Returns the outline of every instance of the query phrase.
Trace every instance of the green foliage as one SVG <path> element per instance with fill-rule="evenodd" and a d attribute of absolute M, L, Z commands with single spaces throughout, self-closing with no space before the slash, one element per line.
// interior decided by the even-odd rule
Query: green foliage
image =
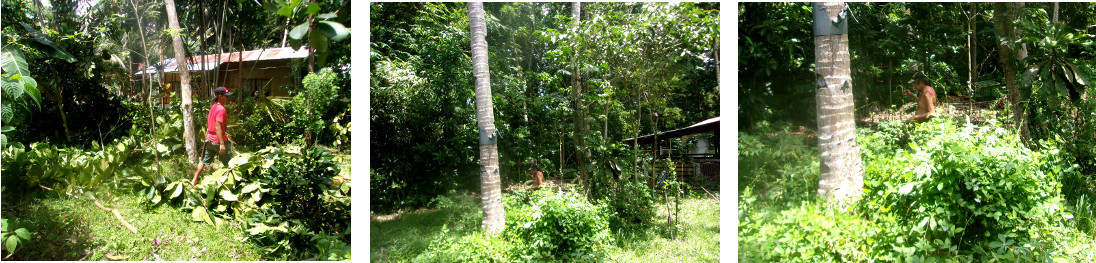
<path fill-rule="evenodd" d="M 290 1 L 279 1 L 267 2 L 264 6 L 268 12 L 272 12 L 286 18 L 290 18 L 293 25 L 288 34 L 290 38 L 290 43 L 295 49 L 299 49 L 307 38 L 309 46 L 316 50 L 315 59 L 321 67 L 332 53 L 329 49 L 330 43 L 342 41 L 349 38 L 350 30 L 343 25 L 350 22 L 349 1 L 344 5 L 333 6 L 329 3 L 319 2 L 304 2 L 297 0 Z M 345 2 L 334 2 L 340 4 Z"/>
<path fill-rule="evenodd" d="M 751 188 L 758 198 L 766 202 L 784 203 L 788 202 L 795 203 L 815 197 L 817 191 L 819 176 L 819 158 L 816 146 L 806 144 L 807 139 L 804 135 L 788 134 L 784 132 L 778 132 L 774 134 L 768 134 L 765 128 L 761 128 L 758 134 L 740 132 L 738 138 L 739 142 L 738 157 L 739 164 L 738 173 L 740 177 L 739 191 L 743 191 L 747 188 Z"/>
<path fill-rule="evenodd" d="M 789 261 L 793 262 L 842 261 L 1020 261 L 1083 260 L 1091 254 L 1075 248 L 1092 248 L 1096 241 L 1070 226 L 1078 224 L 1074 215 L 1084 211 L 1062 203 L 1059 179 L 1075 174 L 1074 167 L 1058 148 L 1059 141 L 1046 141 L 1040 144 L 1041 150 L 1032 150 L 1020 143 L 1017 136 L 993 124 L 982 126 L 953 124 L 953 119 L 937 118 L 927 123 L 910 125 L 898 122 L 880 124 L 877 131 L 861 130 L 858 136 L 866 166 L 865 193 L 853 210 L 834 210 L 810 197 L 778 199 L 756 192 L 752 187 L 763 187 L 772 191 L 798 188 L 797 184 L 778 181 L 750 184 L 743 191 L 739 203 L 740 258 L 749 261 Z M 750 159 L 746 163 L 740 157 L 740 164 L 765 169 L 789 169 L 800 164 L 778 160 Z M 749 151 L 739 151 L 752 156 L 760 149 L 772 149 L 775 143 L 739 135 Z M 774 164 L 755 163 L 767 161 Z"/>
<path fill-rule="evenodd" d="M 19 191 L 25 190 L 31 187 L 45 186 L 60 191 L 61 193 L 78 194 L 84 189 L 93 189 L 108 182 L 111 187 L 118 188 L 121 182 L 119 178 L 125 178 L 130 172 L 124 164 L 131 159 L 137 141 L 127 138 L 101 148 L 96 143 L 91 150 L 83 150 L 75 148 L 61 148 L 45 143 L 32 143 L 27 152 L 20 148 L 9 147 L 3 151 L 3 169 L 8 176 L 5 176 L 5 186 L 17 186 Z"/>
<path fill-rule="evenodd" d="M 449 230 L 444 225 L 442 231 L 428 249 L 423 253 L 411 260 L 413 262 L 514 262 L 516 258 L 513 244 L 508 240 L 499 235 L 489 235 L 482 232 L 477 232 L 455 239 L 449 239 L 445 238 Z"/>
<path fill-rule="evenodd" d="M 605 216 L 603 206 L 590 204 L 580 194 L 567 192 L 559 193 L 547 190 L 532 192 L 528 202 L 515 207 L 511 205 L 521 202 L 508 201 L 506 227 L 504 234 L 511 240 L 520 240 L 516 246 L 520 251 L 519 256 L 521 260 L 544 261 L 558 261 L 562 260 L 587 262 L 605 260 L 608 247 L 612 241 Z"/>
<path fill-rule="evenodd" d="M 26 228 L 18 227 L 10 224 L 7 218 L 2 219 L 2 227 L 0 227 L 0 244 L 2 244 L 2 249 L 10 255 L 14 254 L 27 245 L 27 243 L 32 241 L 32 238 L 35 233 L 30 232 Z"/>
<path fill-rule="evenodd" d="M 241 122 L 233 134 L 233 139 L 243 147 L 255 149 L 260 149 L 292 142 L 294 138 L 299 138 L 303 134 L 302 127 L 291 125 L 293 116 L 291 105 L 292 99 L 262 97 L 258 96 L 251 100 L 245 100 L 239 107 L 238 112 Z"/>
<path fill-rule="evenodd" d="M 336 256 L 342 256 L 342 246 L 323 233 L 335 233 L 336 239 L 349 245 L 349 236 L 341 231 L 349 231 L 350 217 L 350 207 L 349 184 L 337 184 L 333 179 L 340 171 L 341 165 L 334 163 L 332 155 L 320 147 L 313 147 L 304 152 L 294 148 L 284 149 L 272 148 L 269 154 L 265 154 L 260 176 L 254 178 L 259 187 L 245 186 L 239 190 L 241 195 L 254 190 L 252 196 L 261 195 L 262 201 L 258 209 L 248 217 L 247 221 L 250 240 L 263 247 L 267 254 L 278 256 L 307 257 L 331 257 L 333 252 Z M 237 196 L 234 192 L 230 191 L 219 196 L 227 200 Z M 236 218 L 242 220 L 247 214 L 238 214 Z M 327 243 L 321 242 L 314 244 L 318 240 L 327 239 Z"/>
<path fill-rule="evenodd" d="M 290 105 L 293 110 L 294 125 L 302 128 L 307 131 L 311 131 L 316 136 L 327 126 L 322 118 L 326 115 L 334 105 L 338 96 L 338 91 L 339 87 L 335 86 L 337 80 L 335 74 L 329 69 L 324 69 L 316 73 L 311 73 L 304 77 L 303 82 L 304 89 L 298 94 L 294 96 Z"/>
<path fill-rule="evenodd" d="M 758 203 L 750 188 L 746 189 L 739 200 L 739 250 L 738 257 L 740 262 L 774 262 L 869 261 L 873 259 L 887 261 L 896 261 L 893 257 L 880 256 L 880 247 L 887 245 L 885 240 L 880 240 L 877 234 L 880 230 L 872 222 L 852 213 L 826 208 L 826 204 L 815 202 L 804 202 L 795 207 L 782 211 L 770 211 L 764 207 L 755 207 L 764 203 Z"/>

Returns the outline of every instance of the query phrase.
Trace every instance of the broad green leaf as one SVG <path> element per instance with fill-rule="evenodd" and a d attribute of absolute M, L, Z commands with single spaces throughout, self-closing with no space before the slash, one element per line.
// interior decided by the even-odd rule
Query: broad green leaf
<path fill-rule="evenodd" d="M 332 12 L 328 13 L 325 13 L 317 15 L 316 18 L 321 19 L 332 19 L 337 17 L 337 12 Z"/>
<path fill-rule="evenodd" d="M 0 59 L 0 66 L 3 72 L 10 75 L 31 76 L 31 73 L 22 51 L 12 45 L 3 47 Z"/>
<path fill-rule="evenodd" d="M 321 21 L 317 23 L 316 28 L 323 32 L 325 36 L 331 40 L 336 42 L 341 41 L 347 38 L 350 33 L 348 29 L 342 24 L 337 22 L 329 21 Z"/>
<path fill-rule="evenodd" d="M 328 46 L 328 38 L 323 34 L 318 34 L 314 33 L 309 36 L 309 44 L 318 51 L 316 53 L 326 53 Z M 316 63 L 321 65 L 323 63 Z"/>
<path fill-rule="evenodd" d="M 309 3 L 307 7 L 306 6 L 305 14 L 307 15 L 311 15 L 319 12 L 320 10 L 320 8 L 318 4 L 314 3 Z"/>
<path fill-rule="evenodd" d="M 61 59 L 70 63 L 76 62 L 76 58 L 58 46 L 45 35 L 29 25 L 25 23 L 19 22 L 34 38 L 27 41 L 23 41 L 26 45 L 48 54 L 55 58 Z"/>
<path fill-rule="evenodd" d="M 4 95 L 8 96 L 5 98 L 17 99 L 21 98 L 25 94 L 25 90 L 27 90 L 23 84 L 21 76 L 17 74 L 15 75 L 9 75 L 11 76 L 5 74 L 2 80 L 2 86 Z"/>
<path fill-rule="evenodd" d="M 898 192 L 898 194 L 905 195 L 909 194 L 912 190 L 916 183 L 908 183 L 902 186 L 901 186 Z"/>
<path fill-rule="evenodd" d="M 177 182 L 178 183 L 175 183 L 176 186 L 174 191 L 173 192 L 170 197 L 170 199 L 172 199 L 176 198 L 182 194 L 183 190 L 183 186 L 182 184 Z"/>
<path fill-rule="evenodd" d="M 0 120 L 1 118 L 3 123 L 10 123 L 14 116 L 14 110 L 12 109 L 12 105 L 9 103 L 5 103 L 1 105 L 0 106 Z"/>
<path fill-rule="evenodd" d="M 192 212 L 192 220 L 195 221 L 205 221 L 205 220 L 208 216 L 208 214 L 205 207 L 195 207 L 193 211 Z"/>
<path fill-rule="evenodd" d="M 259 188 L 260 187 L 259 183 L 255 182 L 257 183 L 253 183 L 246 186 L 242 189 L 241 193 L 249 193 Z"/>
<path fill-rule="evenodd" d="M 18 248 L 19 240 L 13 236 L 12 237 L 8 237 L 5 241 L 5 243 L 6 247 L 9 252 L 9 253 L 13 253 Z"/>
<path fill-rule="evenodd" d="M 159 204 L 162 198 L 161 199 L 161 194 L 158 194 L 160 193 L 154 191 L 155 193 L 155 194 L 152 200 L 152 203 L 157 204 Z"/>
<path fill-rule="evenodd" d="M 234 202 L 238 200 L 238 197 L 234 194 L 231 192 L 227 190 L 224 190 L 220 191 L 220 196 L 225 200 Z"/>
<path fill-rule="evenodd" d="M 310 25 L 307 21 L 296 26 L 291 29 L 289 33 L 289 37 L 296 40 L 303 40 L 305 36 L 308 32 Z"/>
<path fill-rule="evenodd" d="M 295 8 L 300 4 L 300 0 L 292 0 L 288 5 L 284 6 L 277 11 L 278 14 L 284 17 L 290 18 Z"/>

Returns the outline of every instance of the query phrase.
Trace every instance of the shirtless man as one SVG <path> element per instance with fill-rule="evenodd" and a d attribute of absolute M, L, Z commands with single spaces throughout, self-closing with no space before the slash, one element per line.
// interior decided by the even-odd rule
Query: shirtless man
<path fill-rule="evenodd" d="M 912 121 L 923 122 L 930 120 L 935 112 L 935 104 L 937 104 L 937 98 L 934 89 L 928 86 L 928 79 L 922 72 L 917 72 L 909 83 L 913 85 L 913 89 L 917 91 L 920 96 L 914 96 L 910 90 L 905 90 L 905 95 L 913 99 L 917 102 L 916 115 L 911 118 Z"/>
<path fill-rule="evenodd" d="M 534 167 L 531 172 L 530 170 L 529 176 L 533 178 L 534 184 L 533 189 L 540 189 L 543 183 L 543 175 L 539 170 L 539 169 L 534 166 Z"/>

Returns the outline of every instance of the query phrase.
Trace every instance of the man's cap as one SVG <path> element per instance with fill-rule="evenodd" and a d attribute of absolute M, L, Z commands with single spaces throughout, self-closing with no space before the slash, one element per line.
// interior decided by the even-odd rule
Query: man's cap
<path fill-rule="evenodd" d="M 216 88 L 215 89 L 215 94 L 219 96 L 220 95 L 233 95 L 233 93 L 229 91 L 226 87 L 218 87 Z"/>
<path fill-rule="evenodd" d="M 918 81 L 924 81 L 924 83 L 928 84 L 929 82 L 928 78 L 927 77 L 924 73 L 919 71 L 917 72 L 916 72 L 908 83 L 911 84 L 912 84 Z"/>

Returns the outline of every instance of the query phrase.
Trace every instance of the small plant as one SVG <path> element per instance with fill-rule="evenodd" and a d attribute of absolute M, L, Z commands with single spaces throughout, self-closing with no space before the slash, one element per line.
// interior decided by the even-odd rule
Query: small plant
<path fill-rule="evenodd" d="M 9 223 L 7 219 L 0 219 L 2 222 L 2 227 L 0 227 L 0 241 L 3 245 L 2 247 L 4 251 L 8 252 L 9 256 L 13 255 L 26 245 L 27 243 L 31 241 L 32 233 L 25 228 L 18 228 Z"/>

